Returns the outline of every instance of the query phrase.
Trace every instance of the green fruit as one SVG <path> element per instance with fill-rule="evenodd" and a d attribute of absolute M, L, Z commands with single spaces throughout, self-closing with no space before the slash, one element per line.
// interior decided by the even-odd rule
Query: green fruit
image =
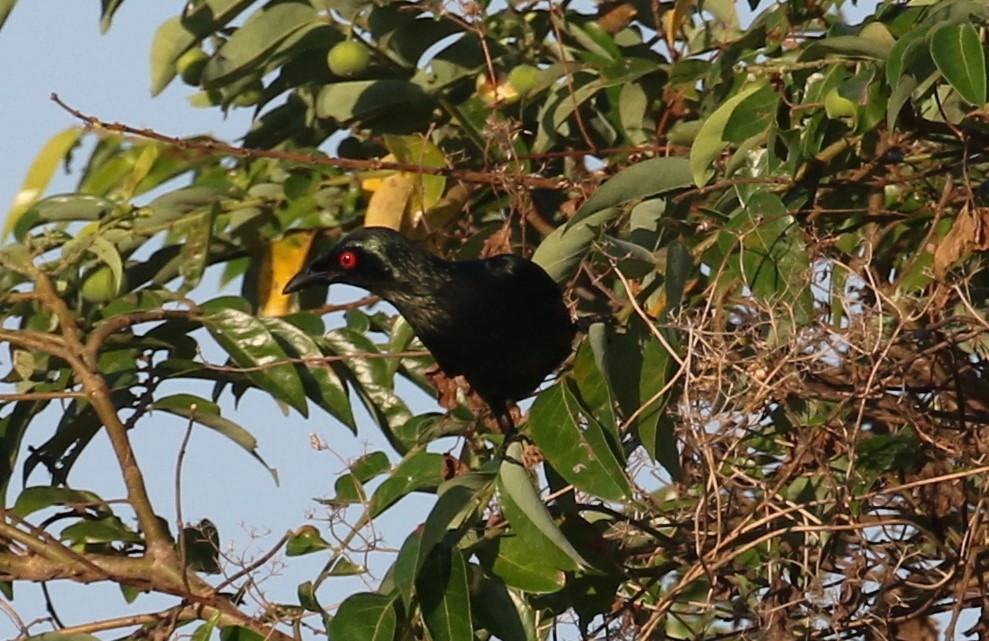
<path fill-rule="evenodd" d="M 196 47 L 182 54 L 176 61 L 176 65 L 177 71 L 183 82 L 192 86 L 198 86 L 200 82 L 203 70 L 209 60 L 209 56 L 201 48 Z"/>
<path fill-rule="evenodd" d="M 237 94 L 230 103 L 239 107 L 250 107 L 256 105 L 261 99 L 264 87 L 262 81 L 257 80 L 237 93 Z"/>
<path fill-rule="evenodd" d="M 839 93 L 838 88 L 833 88 L 826 94 L 824 102 L 825 110 L 829 118 L 833 119 L 844 118 L 852 118 L 856 116 L 858 111 L 857 105 L 851 100 L 843 96 Z"/>
<path fill-rule="evenodd" d="M 117 297 L 123 290 L 124 282 L 115 282 L 113 271 L 106 265 L 101 265 L 89 271 L 84 277 L 80 289 L 80 294 L 83 299 L 91 303 L 105 303 Z"/>
<path fill-rule="evenodd" d="M 520 95 L 526 95 L 536 87 L 539 75 L 539 69 L 531 65 L 525 64 L 520 64 L 513 68 L 508 75 L 508 81 Z"/>
<path fill-rule="evenodd" d="M 336 75 L 346 77 L 352 77 L 363 73 L 368 67 L 370 60 L 370 55 L 366 47 L 357 42 L 347 40 L 336 44 L 329 52 L 327 56 L 327 63 L 331 72 Z"/>

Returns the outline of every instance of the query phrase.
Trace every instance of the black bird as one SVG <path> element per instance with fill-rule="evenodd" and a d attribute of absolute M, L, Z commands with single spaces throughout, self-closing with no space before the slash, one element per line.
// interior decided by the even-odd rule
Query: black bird
<path fill-rule="evenodd" d="M 576 329 L 557 284 L 540 266 L 518 255 L 506 254 L 479 260 L 449 261 L 433 256 L 396 231 L 381 226 L 356 230 L 294 277 L 283 290 L 287 294 L 312 286 L 344 283 L 362 287 L 390 302 L 405 318 L 447 376 L 463 375 L 475 392 L 488 404 L 505 434 L 515 430 L 509 412 L 510 404 L 532 392 L 571 352 Z"/>

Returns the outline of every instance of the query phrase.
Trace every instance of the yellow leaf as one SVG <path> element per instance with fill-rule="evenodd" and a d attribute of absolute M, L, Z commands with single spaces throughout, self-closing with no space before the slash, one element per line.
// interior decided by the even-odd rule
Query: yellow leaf
<path fill-rule="evenodd" d="M 370 197 L 365 217 L 365 226 L 376 226 L 387 227 L 397 231 L 401 229 L 406 218 L 407 207 L 415 189 L 415 181 L 412 175 L 404 172 L 391 175 L 383 179 L 380 185 Z"/>
<path fill-rule="evenodd" d="M 158 146 L 154 144 L 148 144 L 141 151 L 129 175 L 125 177 L 119 187 L 115 190 L 122 200 L 128 201 L 133 197 L 138 185 L 149 173 L 158 157 Z"/>
<path fill-rule="evenodd" d="M 4 226 L 3 237 L 7 237 L 14 228 L 22 215 L 41 198 L 59 164 L 66 155 L 76 144 L 83 130 L 77 128 L 71 128 L 61 132 L 50 139 L 38 154 L 29 169 L 26 177 L 11 206 Z"/>
<path fill-rule="evenodd" d="M 676 0 L 673 11 L 667 12 L 664 16 L 664 28 L 668 47 L 673 48 L 675 44 L 677 31 L 679 30 L 688 16 L 689 9 L 696 4 L 696 0 Z"/>
<path fill-rule="evenodd" d="M 599 5 L 599 12 L 597 20 L 598 24 L 609 34 L 614 35 L 618 33 L 630 25 L 637 14 L 637 9 L 630 3 L 605 2 Z"/>
<path fill-rule="evenodd" d="M 271 243 L 262 265 L 258 283 L 261 314 L 267 316 L 284 316 L 298 310 L 294 295 L 282 295 L 282 290 L 292 277 L 302 269 L 306 261 L 316 233 L 316 230 L 299 230 L 287 234 L 282 238 Z"/>
<path fill-rule="evenodd" d="M 415 135 L 402 136 L 386 134 L 384 138 L 385 145 L 399 162 L 426 167 L 446 167 L 446 158 L 442 150 L 424 137 Z M 414 177 L 414 190 L 410 205 L 413 226 L 417 223 L 419 218 L 439 201 L 445 190 L 447 179 L 443 176 L 417 173 Z"/>

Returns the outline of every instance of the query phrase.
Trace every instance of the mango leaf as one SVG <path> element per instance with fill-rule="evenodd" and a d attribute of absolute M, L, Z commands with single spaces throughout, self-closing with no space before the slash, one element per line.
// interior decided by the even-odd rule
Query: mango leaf
<path fill-rule="evenodd" d="M 432 551 L 421 569 L 416 581 L 416 591 L 426 627 L 434 641 L 456 641 L 473 638 L 473 627 L 467 578 L 466 567 L 462 553 L 458 548 L 438 545 Z"/>
<path fill-rule="evenodd" d="M 765 133 L 772 125 L 775 120 L 780 98 L 779 92 L 769 85 L 765 85 L 739 103 L 737 107 L 729 116 L 724 128 L 723 139 L 731 143 L 741 143 L 756 135 Z"/>
<path fill-rule="evenodd" d="M 283 401 L 305 416 L 309 415 L 302 382 L 293 364 L 276 339 L 261 320 L 251 315 L 227 306 L 227 302 L 223 297 L 206 302 L 201 306 L 203 323 L 217 342 L 227 353 L 238 367 L 244 368 L 244 374 L 258 387 L 266 391 L 278 400 Z"/>
<path fill-rule="evenodd" d="M 532 261 L 541 266 L 557 283 L 562 283 L 570 279 L 578 266 L 589 250 L 592 242 L 597 238 L 600 228 L 615 218 L 619 212 L 618 207 L 611 207 L 587 216 L 576 225 L 561 225 L 542 241 L 532 256 Z"/>
<path fill-rule="evenodd" d="M 887 77 L 892 88 L 887 107 L 887 126 L 892 129 L 904 105 L 909 101 L 915 90 L 938 71 L 932 59 L 923 37 L 926 31 L 919 30 L 903 35 L 894 47 L 890 62 L 898 61 L 897 65 L 891 69 L 887 68 Z"/>
<path fill-rule="evenodd" d="M 110 28 L 113 16 L 124 0 L 101 0 L 101 13 L 100 26 L 101 32 L 105 34 Z"/>
<path fill-rule="evenodd" d="M 178 57 L 204 37 L 226 24 L 256 0 L 206 0 L 188 6 L 184 16 L 170 18 L 159 27 L 154 36 L 151 47 L 151 96 L 158 95 L 168 84 L 176 74 L 175 62 Z"/>
<path fill-rule="evenodd" d="M 558 570 L 571 571 L 578 569 L 589 569 L 593 566 L 580 555 L 559 528 L 540 497 L 528 472 L 522 465 L 516 462 L 522 457 L 522 445 L 516 442 L 510 444 L 500 468 L 497 485 L 502 501 L 503 510 L 516 535 L 541 549 L 547 561 L 553 564 Z"/>
<path fill-rule="evenodd" d="M 370 453 L 361 457 L 349 466 L 349 472 L 338 477 L 334 484 L 335 494 L 332 499 L 319 501 L 335 507 L 367 502 L 367 494 L 364 489 L 364 484 L 386 471 L 389 467 L 388 457 L 381 451 Z"/>
<path fill-rule="evenodd" d="M 552 554 L 548 557 L 542 553 L 535 541 L 525 539 L 517 535 L 507 535 L 498 538 L 497 554 L 490 565 L 490 571 L 510 586 L 530 593 L 543 594 L 558 592 L 565 585 L 566 575 L 551 562 Z"/>
<path fill-rule="evenodd" d="M 394 641 L 397 624 L 397 617 L 394 607 L 394 596 L 362 592 L 351 595 L 345 599 L 330 623 L 328 632 L 331 638 L 353 641 Z"/>
<path fill-rule="evenodd" d="M 17 498 L 11 512 L 23 518 L 42 509 L 53 506 L 69 506 L 75 508 L 97 509 L 109 513 L 109 509 L 105 502 L 97 495 L 89 491 L 47 486 L 32 486 L 24 489 Z"/>
<path fill-rule="evenodd" d="M 452 478 L 440 486 L 438 490 L 439 498 L 427 517 L 423 526 L 418 563 L 420 568 L 426 557 L 436 545 L 446 538 L 448 532 L 461 530 L 466 526 L 472 524 L 474 519 L 488 503 L 495 487 L 493 474 L 486 472 L 473 472 Z M 446 543 L 452 543 L 449 538 Z"/>
<path fill-rule="evenodd" d="M 52 222 L 89 221 L 98 221 L 114 211 L 116 205 L 110 200 L 100 197 L 83 194 L 65 194 L 51 196 L 40 200 L 30 207 L 18 220 L 13 229 L 14 237 L 19 240 L 23 240 L 29 231 L 36 226 Z"/>
<path fill-rule="evenodd" d="M 405 607 L 409 608 L 412 602 L 416 577 L 423 562 L 422 534 L 421 527 L 411 533 L 404 542 L 391 569 L 391 576 L 395 587 Z"/>
<path fill-rule="evenodd" d="M 359 119 L 365 119 L 386 111 L 415 107 L 430 103 L 429 98 L 420 87 L 406 80 L 392 79 L 360 80 L 334 83 L 323 87 L 319 92 L 316 103 L 316 112 L 319 117 L 330 118 L 343 122 Z"/>
<path fill-rule="evenodd" d="M 158 399 L 152 404 L 152 408 L 161 410 L 168 413 L 188 419 L 214 430 L 225 436 L 244 449 L 270 472 L 277 483 L 277 474 L 275 470 L 267 465 L 257 452 L 257 441 L 249 432 L 239 425 L 222 417 L 219 406 L 208 400 L 189 394 L 175 394 Z"/>
<path fill-rule="evenodd" d="M 427 491 L 437 489 L 443 480 L 444 467 L 444 455 L 422 451 L 415 451 L 407 455 L 389 476 L 375 491 L 370 503 L 370 515 L 373 519 L 393 505 L 401 498 L 414 491 Z"/>
<path fill-rule="evenodd" d="M 261 61 L 284 40 L 307 26 L 313 28 L 319 26 L 316 13 L 311 4 L 307 2 L 288 1 L 279 3 L 271 3 L 250 15 L 243 25 L 239 27 L 208 62 L 203 70 L 202 81 L 205 86 L 212 86 L 221 84 L 255 69 Z"/>
<path fill-rule="evenodd" d="M 986 67 L 985 54 L 980 36 L 973 25 L 967 22 L 955 24 L 948 24 L 935 28 L 930 35 L 930 54 L 937 68 L 956 92 L 968 103 L 980 108 L 986 104 Z"/>
<path fill-rule="evenodd" d="M 62 530 L 61 537 L 75 544 L 98 544 L 118 542 L 131 543 L 140 543 L 144 539 L 137 533 L 130 529 L 116 516 L 111 515 L 95 520 L 83 520 L 69 526 Z"/>
<path fill-rule="evenodd" d="M 213 236 L 215 213 L 215 207 L 194 218 L 185 230 L 185 237 L 181 247 L 179 255 L 180 263 L 178 271 L 183 280 L 179 292 L 184 294 L 190 291 L 200 283 L 210 257 L 210 248 Z"/>
<path fill-rule="evenodd" d="M 219 550 L 220 550 L 220 538 L 218 530 L 213 522 L 207 519 L 201 519 L 199 523 L 182 528 L 180 536 L 181 546 L 186 566 L 191 570 L 211 574 L 218 574 L 221 570 Z"/>
<path fill-rule="evenodd" d="M 331 547 L 320 535 L 318 530 L 311 525 L 307 525 L 294 532 L 290 533 L 286 547 L 286 556 L 299 556 L 327 549 Z"/>
<path fill-rule="evenodd" d="M 426 167 L 445 167 L 448 161 L 442 150 L 421 135 L 401 136 L 386 134 L 384 138 L 385 147 L 402 163 Z M 435 206 L 442 196 L 446 185 L 446 176 L 424 174 L 414 174 L 414 189 L 411 203 L 413 219 Z"/>
<path fill-rule="evenodd" d="M 692 182 L 689 163 L 686 159 L 678 157 L 661 157 L 650 159 L 636 164 L 622 170 L 599 187 L 595 192 L 580 208 L 567 224 L 568 229 L 575 227 L 591 215 L 603 210 L 633 200 L 666 193 L 691 186 Z"/>
<path fill-rule="evenodd" d="M 694 184 L 700 187 L 707 183 L 714 174 L 712 163 L 728 145 L 729 141 L 725 136 L 725 130 L 733 114 L 745 100 L 763 90 L 767 85 L 763 83 L 754 83 L 745 87 L 735 95 L 725 101 L 711 114 L 706 119 L 698 132 L 691 149 L 689 162 Z"/>
<path fill-rule="evenodd" d="M 594 496 L 613 501 L 623 501 L 628 498 L 630 490 L 622 462 L 618 460 L 602 426 L 581 400 L 572 379 L 565 379 L 557 385 L 539 395 L 531 409 L 528 427 L 532 437 L 548 461 L 566 480 L 577 488 Z"/>
<path fill-rule="evenodd" d="M 846 35 L 844 36 L 831 36 L 813 43 L 806 48 L 800 57 L 800 61 L 811 61 L 830 57 L 851 58 L 869 58 L 877 60 L 885 60 L 890 54 L 892 44 L 884 39 Z"/>
<path fill-rule="evenodd" d="M 356 423 L 353 416 L 348 390 L 344 382 L 335 371 L 324 359 L 324 355 L 315 341 L 300 325 L 305 322 L 306 315 L 299 315 L 282 318 L 262 318 L 261 321 L 284 348 L 287 354 L 306 361 L 298 364 L 297 369 L 308 397 L 318 405 L 340 421 L 356 435 Z"/>
<path fill-rule="evenodd" d="M 13 8 L 17 0 L 0 0 L 0 28 L 2 28 L 5 22 Z"/>
<path fill-rule="evenodd" d="M 362 333 L 349 328 L 342 328 L 327 333 L 322 340 L 334 353 L 344 356 L 349 356 L 347 372 L 351 374 L 357 391 L 363 403 L 393 446 L 401 453 L 407 452 L 414 443 L 402 438 L 396 430 L 407 423 L 413 417 L 406 404 L 393 392 L 393 379 L 384 360 L 378 356 L 380 352 L 373 342 Z"/>
<path fill-rule="evenodd" d="M 71 149 L 77 144 L 83 130 L 78 128 L 71 128 L 58 133 L 48 141 L 34 159 L 20 188 L 15 195 L 14 200 L 5 222 L 2 237 L 5 238 L 13 231 L 21 217 L 39 200 L 47 187 L 55 171 Z M 5 17 L 0 6 L 0 25 Z"/>
<path fill-rule="evenodd" d="M 509 588 L 496 577 L 483 576 L 476 594 L 472 589 L 472 615 L 477 619 L 479 627 L 489 630 L 493 635 L 502 641 L 537 641 L 537 625 L 535 608 L 517 591 Z M 471 586 L 476 585 L 472 577 Z"/>

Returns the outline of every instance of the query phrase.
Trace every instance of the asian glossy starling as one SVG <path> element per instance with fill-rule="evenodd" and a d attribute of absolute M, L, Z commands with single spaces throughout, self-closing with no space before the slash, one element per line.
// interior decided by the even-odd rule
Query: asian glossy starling
<path fill-rule="evenodd" d="M 478 260 L 448 261 L 431 255 L 394 230 L 372 226 L 352 233 L 294 277 L 283 290 L 287 294 L 312 286 L 342 283 L 362 287 L 390 302 L 402 314 L 447 376 L 463 375 L 476 393 L 487 403 L 504 431 L 512 431 L 509 404 L 529 394 L 570 354 L 576 329 L 556 283 L 540 266 L 515 254 L 506 254 Z"/>

